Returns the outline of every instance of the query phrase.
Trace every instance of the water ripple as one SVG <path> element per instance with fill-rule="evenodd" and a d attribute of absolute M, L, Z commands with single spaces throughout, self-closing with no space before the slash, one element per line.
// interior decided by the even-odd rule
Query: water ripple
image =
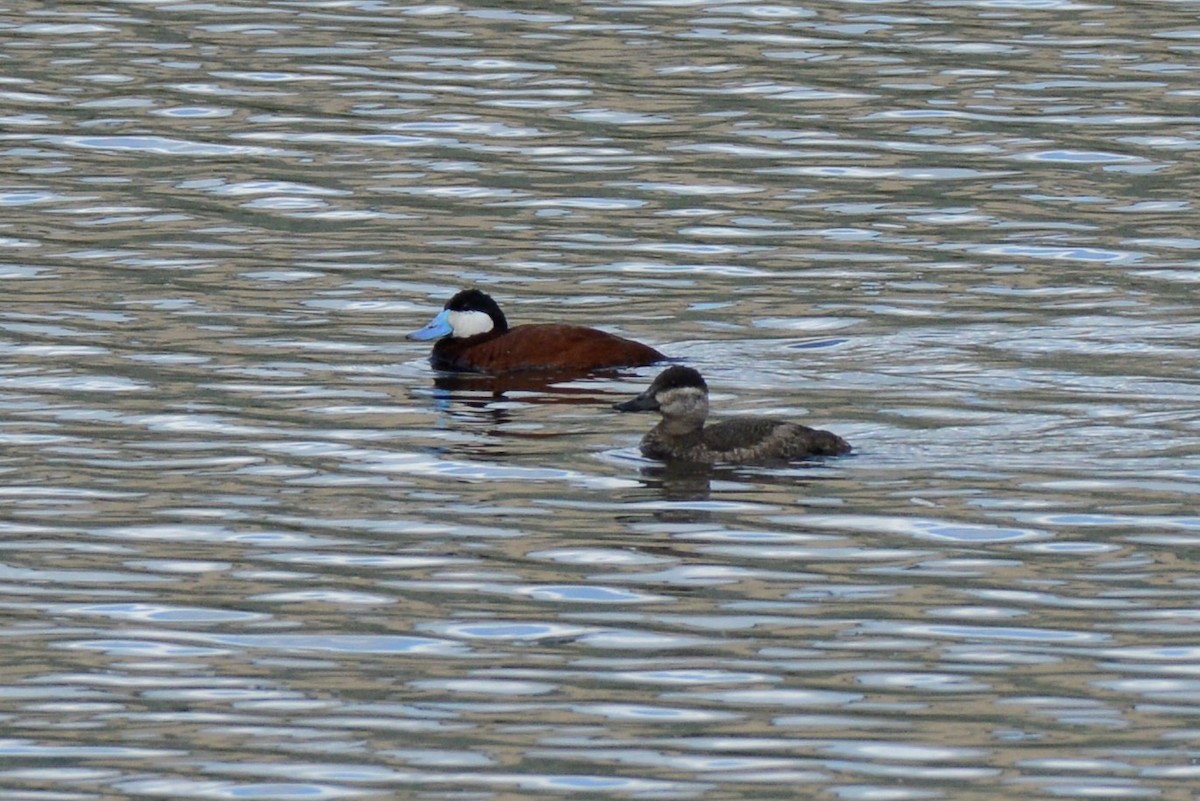
<path fill-rule="evenodd" d="M 11 67 L 1 80 L 0 278 L 0 452 L 4 668 L 2 798 L 376 798 L 418 795 L 918 799 L 974 795 L 1193 797 L 1192 713 L 1200 688 L 1193 551 L 1197 541 L 1196 262 L 1197 22 L 1181 4 L 1102 7 L 1070 0 L 808 6 L 675 0 L 541 7 L 377 3 L 100 5 L 20 4 L 2 20 Z M 682 469 L 639 456 L 636 444 L 654 420 L 609 408 L 646 387 L 659 366 L 564 378 L 453 381 L 406 335 L 466 285 L 493 293 L 514 324 L 557 322 L 601 327 L 651 344 L 706 375 L 713 415 L 781 416 L 846 435 L 855 455 L 818 464 Z"/>

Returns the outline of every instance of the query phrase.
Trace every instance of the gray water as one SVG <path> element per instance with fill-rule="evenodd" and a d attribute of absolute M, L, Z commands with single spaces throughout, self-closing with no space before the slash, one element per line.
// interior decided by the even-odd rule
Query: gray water
<path fill-rule="evenodd" d="M 19 2 L 0 13 L 0 568 L 4 650 L 0 657 L 0 797 L 10 799 L 754 798 L 851 799 L 1200 798 L 1200 413 L 1197 409 L 1200 3 L 958 2 L 776 4 L 685 2 L 400 5 L 363 2 Z M 776 414 L 836 431 L 856 445 L 853 457 L 785 468 L 669 469 L 640 457 L 636 442 L 654 419 L 609 410 L 647 385 L 656 367 L 550 384 L 447 383 L 428 367 L 428 343 L 405 341 L 461 286 L 489 290 L 514 321 L 592 324 L 650 343 L 706 374 L 717 414 Z"/>

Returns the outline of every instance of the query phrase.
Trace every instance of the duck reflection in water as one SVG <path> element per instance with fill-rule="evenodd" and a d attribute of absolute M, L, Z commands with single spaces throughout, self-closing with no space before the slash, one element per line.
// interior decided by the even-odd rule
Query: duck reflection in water
<path fill-rule="evenodd" d="M 678 461 L 642 463 L 638 469 L 640 480 L 637 489 L 627 491 L 622 497 L 636 504 L 618 518 L 629 524 L 643 524 L 651 521 L 670 524 L 716 524 L 721 527 L 728 525 L 731 509 L 779 505 L 782 496 L 795 508 L 808 508 L 810 498 L 817 498 L 816 505 L 825 506 L 827 496 L 840 494 L 848 479 L 842 470 L 823 469 L 813 462 L 772 465 L 756 465 L 708 464 Z"/>
<path fill-rule="evenodd" d="M 618 411 L 658 411 L 663 419 L 641 440 L 641 451 L 645 456 L 671 463 L 702 464 L 777 464 L 814 457 L 846 454 L 852 449 L 845 440 L 833 433 L 778 419 L 759 417 L 735 417 L 710 425 L 705 425 L 709 410 L 707 385 L 700 373 L 691 367 L 675 365 L 659 374 L 648 389 L 633 399 L 613 405 Z"/>

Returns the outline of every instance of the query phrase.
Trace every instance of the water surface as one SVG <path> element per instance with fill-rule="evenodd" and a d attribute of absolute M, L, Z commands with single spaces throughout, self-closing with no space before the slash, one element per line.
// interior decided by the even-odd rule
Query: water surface
<path fill-rule="evenodd" d="M 19 2 L 2 21 L 0 273 L 7 293 L 0 314 L 0 584 L 6 609 L 0 780 L 6 798 L 516 798 L 583 794 L 619 798 L 1195 798 L 1200 686 L 1196 320 L 1195 153 L 1199 147 L 1196 4 L 627 2 L 523 5 L 272 2 L 256 4 Z M 404 340 L 464 285 L 492 292 L 513 321 L 593 324 L 648 342 L 705 373 L 717 412 L 788 416 L 833 430 L 855 443 L 853 457 L 784 468 L 668 469 L 637 454 L 649 417 L 609 411 L 652 379 L 655 367 L 549 383 L 446 382 L 427 365 L 428 345 Z"/>

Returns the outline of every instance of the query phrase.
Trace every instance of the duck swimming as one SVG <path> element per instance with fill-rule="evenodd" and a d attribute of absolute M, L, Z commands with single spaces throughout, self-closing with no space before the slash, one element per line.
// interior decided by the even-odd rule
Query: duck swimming
<path fill-rule="evenodd" d="M 641 451 L 645 456 L 666 461 L 680 461 L 706 464 L 721 463 L 759 463 L 780 462 L 812 456 L 838 455 L 848 453 L 852 448 L 844 439 L 832 433 L 777 419 L 757 417 L 735 417 L 708 426 L 704 424 L 708 413 L 708 387 L 700 373 L 692 368 L 675 364 L 658 375 L 647 390 L 633 399 L 613 405 L 618 411 L 659 411 L 663 419 L 641 440 Z"/>
<path fill-rule="evenodd" d="M 584 373 L 599 369 L 648 365 L 664 360 L 665 356 L 647 345 L 593 328 L 563 324 L 525 324 L 510 328 L 498 304 L 487 294 L 477 289 L 467 289 L 454 295 L 425 327 L 408 335 L 413 340 L 436 340 L 430 359 L 435 369 L 498 374 L 525 371 L 548 371 L 570 373 Z"/>

